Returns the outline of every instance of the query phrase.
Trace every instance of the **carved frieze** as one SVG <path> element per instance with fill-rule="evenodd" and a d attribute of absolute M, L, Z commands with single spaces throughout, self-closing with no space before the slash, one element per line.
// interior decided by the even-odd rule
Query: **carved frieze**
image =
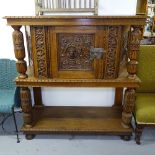
<path fill-rule="evenodd" d="M 94 34 L 77 34 L 65 33 L 67 34 L 61 33 L 63 34 L 58 34 L 58 56 L 59 70 L 92 70 L 92 60 L 90 60 L 90 51 L 91 47 L 94 47 Z"/>
<path fill-rule="evenodd" d="M 45 77 L 49 76 L 47 74 L 47 67 L 46 56 L 46 52 L 45 37 L 45 32 L 44 27 L 34 27 L 35 39 L 35 44 L 36 56 L 38 72 L 38 77 Z"/>

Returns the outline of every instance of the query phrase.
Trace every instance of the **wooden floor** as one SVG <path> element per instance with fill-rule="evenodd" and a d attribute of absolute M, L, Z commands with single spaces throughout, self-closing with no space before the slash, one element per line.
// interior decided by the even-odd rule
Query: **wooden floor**
<path fill-rule="evenodd" d="M 121 122 L 121 108 L 116 107 L 111 108 L 95 107 L 45 107 L 41 109 L 35 108 L 34 109 L 33 113 L 34 111 L 36 117 L 34 123 L 35 121 L 35 126 L 31 128 L 27 128 L 23 127 L 22 130 L 25 133 L 40 133 L 38 134 L 47 133 L 58 133 L 85 134 L 102 134 L 123 135 L 131 135 L 132 133 L 132 128 L 126 129 L 122 127 Z"/>

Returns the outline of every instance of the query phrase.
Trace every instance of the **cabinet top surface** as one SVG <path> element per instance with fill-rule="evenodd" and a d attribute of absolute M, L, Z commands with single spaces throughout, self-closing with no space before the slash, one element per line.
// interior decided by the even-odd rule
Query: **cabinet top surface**
<path fill-rule="evenodd" d="M 7 19 L 51 19 L 55 18 L 57 19 L 61 18 L 64 19 L 62 18 L 67 19 L 65 18 L 70 19 L 76 19 L 80 18 L 87 19 L 108 19 L 106 18 L 111 19 L 123 19 L 138 18 L 146 18 L 146 16 L 144 15 L 126 16 L 92 16 L 94 15 L 86 16 L 45 16 L 41 15 L 43 16 L 6 16 L 2 18 Z"/>
<path fill-rule="evenodd" d="M 57 26 L 61 25 L 65 26 L 70 25 L 107 25 L 143 25 L 145 24 L 146 16 L 144 15 L 137 15 L 135 16 L 7 16 L 3 18 L 6 19 L 7 19 L 7 24 L 10 25 L 57 25 Z"/>

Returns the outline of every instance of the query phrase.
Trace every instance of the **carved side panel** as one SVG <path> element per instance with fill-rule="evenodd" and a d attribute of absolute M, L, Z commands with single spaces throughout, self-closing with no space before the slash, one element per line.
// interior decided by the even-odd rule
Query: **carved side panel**
<path fill-rule="evenodd" d="M 110 79 L 117 78 L 118 74 L 119 56 L 120 52 L 119 50 L 120 46 L 120 42 L 121 32 L 122 34 L 121 30 L 121 26 L 109 26 L 107 34 L 108 44 L 107 50 L 108 49 L 106 52 L 105 69 L 105 73 L 104 78 L 106 79 Z"/>
<path fill-rule="evenodd" d="M 38 77 L 48 77 L 47 64 L 47 52 L 46 48 L 45 29 L 44 27 L 36 26 L 37 27 L 33 27 L 31 28 L 34 44 L 34 48 L 35 54 L 33 55 L 34 59 L 33 58 L 35 65 L 34 63 L 35 67 L 35 76 Z"/>
<path fill-rule="evenodd" d="M 94 34 L 77 34 L 65 33 L 67 34 L 62 33 L 60 34 L 58 34 L 58 58 L 59 70 L 92 70 L 92 62 L 90 59 L 90 48 L 93 47 L 94 47 Z"/>

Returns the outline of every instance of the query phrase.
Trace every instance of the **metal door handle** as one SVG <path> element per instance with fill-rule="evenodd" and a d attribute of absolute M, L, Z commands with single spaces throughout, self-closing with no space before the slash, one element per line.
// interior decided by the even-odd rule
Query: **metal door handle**
<path fill-rule="evenodd" d="M 105 52 L 106 51 L 102 48 L 95 48 L 91 47 L 90 52 L 90 60 L 92 60 L 96 58 L 97 59 L 102 59 Z"/>

